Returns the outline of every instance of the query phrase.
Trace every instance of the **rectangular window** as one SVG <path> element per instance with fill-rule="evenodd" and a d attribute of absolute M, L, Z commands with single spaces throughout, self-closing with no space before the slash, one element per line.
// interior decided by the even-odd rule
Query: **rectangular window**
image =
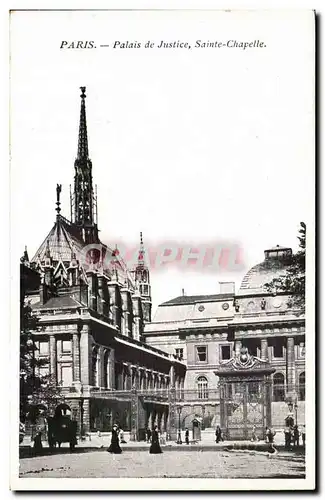
<path fill-rule="evenodd" d="M 183 348 L 176 348 L 175 351 L 176 356 L 180 359 L 183 359 L 183 352 L 184 352 Z"/>
<path fill-rule="evenodd" d="M 197 361 L 200 362 L 207 362 L 207 346 L 198 346 L 196 347 L 197 355 Z"/>
<path fill-rule="evenodd" d="M 63 340 L 62 343 L 62 353 L 71 353 L 72 349 L 71 341 L 69 340 Z"/>
<path fill-rule="evenodd" d="M 231 347 L 229 346 L 221 346 L 221 356 L 222 360 L 227 360 L 231 359 Z"/>
<path fill-rule="evenodd" d="M 62 386 L 64 387 L 68 387 L 72 386 L 72 379 L 73 381 L 72 374 L 72 366 L 70 365 L 62 365 L 61 368 L 61 376 Z"/>
<path fill-rule="evenodd" d="M 283 358 L 283 345 L 281 344 L 275 344 L 273 348 L 273 357 L 276 358 Z"/>
<path fill-rule="evenodd" d="M 49 342 L 47 341 L 40 341 L 39 344 L 39 355 L 42 356 L 47 356 L 49 353 Z"/>

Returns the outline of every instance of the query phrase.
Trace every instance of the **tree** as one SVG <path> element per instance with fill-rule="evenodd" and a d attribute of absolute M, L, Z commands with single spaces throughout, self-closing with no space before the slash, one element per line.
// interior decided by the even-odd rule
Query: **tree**
<path fill-rule="evenodd" d="M 305 261 L 306 239 L 306 225 L 304 222 L 300 222 L 300 227 L 298 236 L 299 244 L 299 249 L 297 253 L 291 255 L 288 260 L 285 274 L 277 278 L 274 278 L 271 282 L 266 284 L 265 287 L 268 291 L 273 293 L 284 292 L 290 294 L 290 303 L 297 308 L 304 310 L 305 306 Z"/>
<path fill-rule="evenodd" d="M 23 299 L 21 302 L 21 312 L 20 351 L 20 419 L 23 423 L 27 418 L 35 421 L 39 413 L 39 409 L 42 408 L 51 413 L 61 398 L 60 391 L 51 375 L 42 375 L 39 369 L 49 365 L 49 358 L 43 358 L 39 359 L 37 355 L 37 347 L 35 339 L 35 332 L 40 331 L 39 319 L 33 314 L 30 304 Z"/>

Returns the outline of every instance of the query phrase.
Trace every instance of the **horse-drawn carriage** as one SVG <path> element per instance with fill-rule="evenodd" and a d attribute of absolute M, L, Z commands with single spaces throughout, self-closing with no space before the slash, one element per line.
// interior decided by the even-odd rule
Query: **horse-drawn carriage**
<path fill-rule="evenodd" d="M 70 446 L 70 450 L 74 449 L 77 442 L 77 422 L 71 418 L 71 412 L 70 407 L 64 403 L 57 406 L 53 417 L 47 417 L 48 427 L 48 439 L 49 447 L 52 448 L 56 447 L 56 443 L 60 449 L 61 443 L 68 442 Z"/>

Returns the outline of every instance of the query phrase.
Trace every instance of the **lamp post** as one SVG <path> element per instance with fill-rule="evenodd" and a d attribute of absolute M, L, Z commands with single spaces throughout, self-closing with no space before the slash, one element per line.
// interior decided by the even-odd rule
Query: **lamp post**
<path fill-rule="evenodd" d="M 182 444 L 181 433 L 181 420 L 180 420 L 182 408 L 180 405 L 177 407 L 178 415 L 178 433 L 177 444 Z"/>

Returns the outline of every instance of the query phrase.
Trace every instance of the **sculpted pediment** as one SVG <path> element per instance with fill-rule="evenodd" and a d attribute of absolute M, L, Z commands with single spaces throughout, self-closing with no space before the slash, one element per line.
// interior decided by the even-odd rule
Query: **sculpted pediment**
<path fill-rule="evenodd" d="M 239 355 L 235 356 L 228 360 L 221 363 L 218 372 L 219 375 L 226 374 L 232 372 L 236 372 L 259 371 L 263 372 L 268 371 L 275 371 L 271 367 L 269 362 L 260 358 L 256 356 L 251 355 L 246 347 L 243 347 L 240 351 Z"/>

